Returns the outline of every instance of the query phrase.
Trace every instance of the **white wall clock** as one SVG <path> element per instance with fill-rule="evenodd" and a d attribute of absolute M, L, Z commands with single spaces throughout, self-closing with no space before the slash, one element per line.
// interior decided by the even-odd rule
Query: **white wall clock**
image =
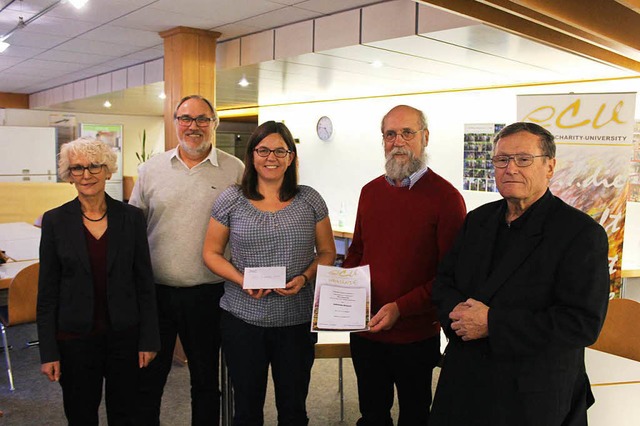
<path fill-rule="evenodd" d="M 333 124 L 330 118 L 326 116 L 319 117 L 316 127 L 316 131 L 319 138 L 323 141 L 327 141 L 332 137 L 333 131 Z"/>

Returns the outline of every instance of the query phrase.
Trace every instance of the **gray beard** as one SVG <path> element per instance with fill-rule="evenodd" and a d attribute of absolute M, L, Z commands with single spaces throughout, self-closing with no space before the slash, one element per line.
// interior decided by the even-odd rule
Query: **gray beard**
<path fill-rule="evenodd" d="M 389 152 L 386 156 L 385 168 L 387 177 L 395 181 L 401 181 L 403 180 L 424 167 L 426 163 L 426 158 L 423 147 L 420 157 L 416 157 L 411 150 L 403 147 L 396 147 Z M 401 163 L 396 160 L 394 154 L 399 152 L 408 154 L 409 158 L 409 161 L 405 163 Z"/>
<path fill-rule="evenodd" d="M 189 147 L 186 143 L 179 141 L 181 150 L 192 156 L 198 156 L 208 152 L 211 147 L 211 142 L 204 142 L 200 145 L 194 148 Z"/>

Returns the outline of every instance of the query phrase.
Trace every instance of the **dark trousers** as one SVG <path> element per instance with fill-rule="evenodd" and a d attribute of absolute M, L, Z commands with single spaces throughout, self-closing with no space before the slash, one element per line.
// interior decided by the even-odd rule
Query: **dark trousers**
<path fill-rule="evenodd" d="M 263 425 L 263 409 L 265 401 L 269 365 L 271 364 L 279 426 L 303 426 L 308 424 L 306 405 L 311 370 L 315 356 L 316 335 L 310 332 L 310 323 L 284 327 L 261 327 L 248 324 L 223 310 L 222 315 L 222 349 L 225 355 L 234 394 L 234 426 L 256 426 Z"/>
<path fill-rule="evenodd" d="M 176 338 L 178 334 L 184 349 L 190 374 L 192 419 L 192 426 L 217 426 L 220 421 L 219 357 L 220 339 L 220 313 L 219 302 L 224 290 L 223 284 L 205 284 L 193 287 L 179 288 L 160 285 L 156 285 L 161 343 L 161 350 L 148 367 L 142 370 L 140 388 L 140 401 L 138 426 L 158 426 L 159 422 L 162 395 L 172 364 Z"/>
<path fill-rule="evenodd" d="M 108 422 L 109 426 L 134 426 L 139 368 L 138 363 L 138 345 L 139 337 L 138 328 L 125 331 L 114 332 L 68 340 L 59 341 L 61 371 L 60 382 L 63 393 L 64 411 L 70 426 L 85 426 L 98 425 L 98 409 L 102 398 L 103 380 L 105 385 L 105 399 Z"/>
<path fill-rule="evenodd" d="M 382 426 L 393 425 L 390 413 L 394 399 L 394 384 L 397 390 L 399 407 L 398 426 L 416 426 L 427 425 L 432 396 L 431 391 L 432 371 L 439 359 L 439 336 L 416 342 L 405 344 L 391 344 L 375 342 L 352 333 L 350 344 L 352 360 L 357 378 L 359 405 L 361 416 L 357 423 L 358 426 Z"/>

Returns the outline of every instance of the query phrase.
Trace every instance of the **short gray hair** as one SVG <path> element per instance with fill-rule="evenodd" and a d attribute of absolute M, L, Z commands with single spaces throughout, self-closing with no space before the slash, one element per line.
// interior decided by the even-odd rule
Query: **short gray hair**
<path fill-rule="evenodd" d="M 106 143 L 97 139 L 88 137 L 82 137 L 62 145 L 58 158 L 58 174 L 61 179 L 66 182 L 71 182 L 69 169 L 71 157 L 84 157 L 94 164 L 104 164 L 111 175 L 118 171 L 117 162 L 117 155 L 110 146 Z"/>
<path fill-rule="evenodd" d="M 178 118 L 177 117 L 177 112 L 180 106 L 185 102 L 192 99 L 196 99 L 200 100 L 206 104 L 212 112 L 214 121 L 213 125 L 214 129 L 218 127 L 220 120 L 216 110 L 210 101 L 204 97 L 200 95 L 189 95 L 184 97 L 178 102 L 174 111 L 174 119 Z"/>
<path fill-rule="evenodd" d="M 550 158 L 555 158 L 556 152 L 556 147 L 553 134 L 543 127 L 535 123 L 529 122 L 515 122 L 503 128 L 494 138 L 494 154 L 498 142 L 501 138 L 525 131 L 539 137 L 540 145 L 543 154 L 548 156 Z"/>

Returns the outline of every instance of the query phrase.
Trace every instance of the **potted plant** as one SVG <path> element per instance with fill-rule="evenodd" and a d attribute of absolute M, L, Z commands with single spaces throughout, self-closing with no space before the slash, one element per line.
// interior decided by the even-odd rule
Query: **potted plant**
<path fill-rule="evenodd" d="M 142 145 L 141 152 L 136 152 L 136 156 L 140 164 L 144 163 L 146 161 L 153 155 L 153 151 L 151 150 L 148 154 L 146 151 L 146 129 L 143 129 L 143 132 L 141 137 Z"/>

